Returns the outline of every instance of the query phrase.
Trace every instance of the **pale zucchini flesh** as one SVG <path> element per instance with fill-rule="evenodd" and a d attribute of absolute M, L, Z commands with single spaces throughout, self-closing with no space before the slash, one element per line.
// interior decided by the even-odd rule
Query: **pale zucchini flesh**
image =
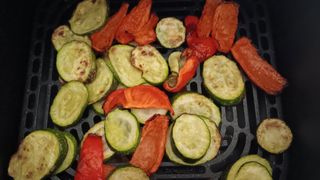
<path fill-rule="evenodd" d="M 106 94 L 116 88 L 116 82 L 114 79 L 113 74 L 110 70 L 106 64 L 103 59 L 97 59 L 96 62 L 96 74 L 95 79 L 90 83 L 85 85 L 88 91 L 89 96 L 88 97 L 88 104 L 92 104 L 98 101 L 104 97 L 106 96 Z"/>
<path fill-rule="evenodd" d="M 91 42 L 88 36 L 80 36 L 73 33 L 68 26 L 64 25 L 60 25 L 62 26 L 57 27 L 54 31 L 52 35 L 51 40 L 53 44 L 55 49 L 58 51 L 62 48 L 63 45 L 67 44 L 67 43 L 75 40 L 78 41 L 82 41 L 86 43 L 90 46 L 91 46 Z"/>
<path fill-rule="evenodd" d="M 168 18 L 164 18 L 159 21 L 156 27 L 156 34 L 157 38 L 161 44 L 162 45 L 167 48 L 176 48 L 180 46 L 185 40 L 186 29 L 181 21 L 173 17 L 166 17 Z"/>
<path fill-rule="evenodd" d="M 179 63 L 181 56 L 182 53 L 179 51 L 174 51 L 176 52 L 172 52 L 169 56 L 168 58 L 168 62 L 170 69 L 171 73 L 174 73 L 172 72 L 179 74 L 180 67 Z"/>
<path fill-rule="evenodd" d="M 102 137 L 103 147 L 103 153 L 104 161 L 106 161 L 110 159 L 115 153 L 109 146 L 106 140 L 105 133 L 105 129 L 104 125 L 105 123 L 104 121 L 100 121 L 88 130 L 83 137 L 82 141 L 81 142 L 81 147 L 86 137 L 90 134 L 92 134 L 97 135 Z"/>
<path fill-rule="evenodd" d="M 202 76 L 203 74 L 204 84 L 206 89 L 212 97 L 215 100 L 219 103 L 223 105 L 234 105 L 240 102 L 244 96 L 245 88 L 244 82 L 240 71 L 235 62 L 232 61 L 226 57 L 222 55 L 218 55 L 211 57 L 204 62 L 203 71 Z"/>
<path fill-rule="evenodd" d="M 120 167 L 116 169 L 112 172 L 108 178 L 110 180 L 149 180 L 149 178 L 143 170 L 137 167 L 130 166 L 126 166 L 124 167 Z"/>
<path fill-rule="evenodd" d="M 167 112 L 167 110 L 165 109 L 147 108 L 149 109 L 132 108 L 131 111 L 131 112 L 136 118 L 139 123 L 144 124 L 145 124 L 145 122 L 156 114 L 165 115 Z"/>
<path fill-rule="evenodd" d="M 78 41 L 71 41 L 63 46 L 58 53 L 57 56 L 56 66 L 59 74 L 61 78 L 65 81 L 69 82 L 70 81 L 75 80 L 83 82 L 89 82 L 93 79 L 94 79 L 96 68 L 95 60 L 95 56 L 92 50 L 91 51 L 91 47 L 84 42 Z"/>
<path fill-rule="evenodd" d="M 74 81 L 69 82 L 64 85 L 63 85 L 54 99 L 52 104 L 50 108 L 50 115 L 53 122 L 55 124 L 61 127 L 67 127 L 72 125 L 76 123 L 81 117 L 87 105 L 88 99 L 88 93 L 86 87 L 80 82 Z"/>
<path fill-rule="evenodd" d="M 293 136 L 291 131 L 289 127 L 287 126 L 285 122 L 279 119 L 264 119 L 260 124 L 257 129 L 256 135 L 258 144 L 264 149 L 269 152 L 271 153 L 278 154 L 283 152 L 289 148 L 291 144 Z"/>
<path fill-rule="evenodd" d="M 77 142 L 75 138 L 71 133 L 67 132 L 62 132 L 62 133 L 67 141 L 68 147 L 68 151 L 64 160 L 62 164 L 55 170 L 54 174 L 57 174 L 65 170 L 70 167 L 72 163 L 75 159 L 77 154 L 78 149 L 77 144 Z"/>
<path fill-rule="evenodd" d="M 106 0 L 84 0 L 79 3 L 76 8 L 70 20 L 69 19 L 70 26 L 73 32 L 80 35 L 89 33 L 98 29 L 103 26 L 107 18 L 109 9 Z"/>
<path fill-rule="evenodd" d="M 233 180 L 235 179 L 238 172 L 242 165 L 249 162 L 256 162 L 260 164 L 265 167 L 270 175 L 272 175 L 272 168 L 269 162 L 265 159 L 257 155 L 247 155 L 242 157 L 233 164 L 229 170 L 227 174 L 226 180 Z"/>
<path fill-rule="evenodd" d="M 109 57 L 107 53 L 106 53 L 104 57 L 104 60 L 106 64 L 109 68 L 113 74 L 114 78 L 119 82 L 120 82 L 120 79 L 118 75 L 114 69 L 112 65 Z"/>
<path fill-rule="evenodd" d="M 140 136 L 140 128 L 138 123 L 134 116 L 128 111 L 127 110 L 123 110 L 115 109 L 115 110 L 109 113 L 106 118 L 105 123 L 105 133 L 106 139 L 111 148 L 120 153 L 129 154 L 134 151 L 139 142 Z"/>
<path fill-rule="evenodd" d="M 133 66 L 130 61 L 131 57 L 131 54 L 134 48 L 130 46 L 124 45 L 114 45 L 116 46 L 112 46 L 109 50 L 109 56 L 111 64 L 121 83 L 127 87 L 131 87 L 145 83 L 145 81 L 142 77 L 142 72 Z"/>
<path fill-rule="evenodd" d="M 184 114 L 176 119 L 172 131 L 172 137 L 174 145 L 179 152 L 182 156 L 188 159 L 195 160 L 199 159 L 205 155 L 210 145 L 211 139 L 210 132 L 205 122 L 199 117 L 195 115 Z"/>
<path fill-rule="evenodd" d="M 131 64 L 138 69 L 142 71 L 142 77 L 148 82 L 152 84 L 156 85 L 160 84 L 165 81 L 168 75 L 169 71 L 168 65 L 166 61 L 157 49 L 150 45 L 147 45 L 143 46 L 139 46 L 135 48 L 132 52 L 131 60 Z"/>
<path fill-rule="evenodd" d="M 215 123 L 210 120 L 206 118 L 200 117 L 203 119 L 207 126 L 210 132 L 211 138 L 210 146 L 209 147 L 205 155 L 200 159 L 194 162 L 187 162 L 183 159 L 178 156 L 174 151 L 172 147 L 172 140 L 171 136 L 172 128 L 173 124 L 171 124 L 168 130 L 166 144 L 166 154 L 170 160 L 178 164 L 190 166 L 194 166 L 205 163 L 211 160 L 218 154 L 220 146 L 221 146 L 221 136 L 219 130 L 215 124 Z"/>
<path fill-rule="evenodd" d="M 93 110 L 98 114 L 100 115 L 104 115 L 103 105 L 104 103 L 104 99 L 101 100 L 93 104 L 92 105 Z"/>
<path fill-rule="evenodd" d="M 239 170 L 235 178 L 235 180 L 272 180 L 272 178 L 267 169 L 262 165 L 256 162 L 249 162 L 242 165 L 242 166 Z"/>
<path fill-rule="evenodd" d="M 18 150 L 11 158 L 9 164 L 8 170 L 8 174 L 12 177 L 17 180 L 28 180 L 41 179 L 51 174 L 62 162 L 65 157 L 67 149 L 67 144 L 65 139 L 63 136 L 51 131 L 43 130 L 36 130 L 26 136 L 19 146 Z"/>
<path fill-rule="evenodd" d="M 175 112 L 172 118 L 175 119 L 181 115 L 186 113 L 189 114 L 193 114 L 206 117 L 207 118 L 213 121 L 218 126 L 219 126 L 221 121 L 220 110 L 211 100 L 204 96 L 200 94 L 192 92 L 187 92 L 181 94 L 175 95 L 177 96 L 173 98 L 172 106 Z"/>

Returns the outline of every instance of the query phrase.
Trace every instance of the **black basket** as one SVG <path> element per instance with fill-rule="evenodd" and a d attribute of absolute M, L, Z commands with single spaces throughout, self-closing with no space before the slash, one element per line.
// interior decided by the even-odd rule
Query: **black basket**
<path fill-rule="evenodd" d="M 269 117 L 276 118 L 282 118 L 281 99 L 279 96 L 268 96 L 254 85 L 244 75 L 246 91 L 246 95 L 243 101 L 236 106 L 228 107 L 220 106 L 222 118 L 221 132 L 222 138 L 222 145 L 216 158 L 209 162 L 195 167 L 180 166 L 171 162 L 165 157 L 158 171 L 152 177 L 152 179 L 220 179 L 228 167 L 242 156 L 249 154 L 258 154 L 269 160 L 273 168 L 273 177 L 275 180 L 280 179 L 286 179 L 287 171 L 288 154 L 273 155 L 261 149 L 257 144 L 255 137 L 256 126 L 264 119 Z M 31 47 L 26 86 L 20 130 L 19 138 L 20 140 L 29 133 L 34 130 L 48 127 L 55 128 L 49 115 L 49 108 L 60 86 L 58 75 L 55 64 L 56 57 L 56 53 L 51 43 L 51 35 L 54 29 L 60 25 L 67 24 L 70 17 L 78 2 L 74 0 L 43 0 L 37 5 L 31 40 Z M 256 46 L 263 57 L 275 67 L 275 60 L 273 43 L 271 33 L 271 29 L 265 2 L 261 0 L 239 0 L 240 7 L 239 22 L 237 37 L 248 36 Z M 160 18 L 172 16 L 182 19 L 187 15 L 195 15 L 200 16 L 204 2 L 203 0 L 153 0 L 153 9 Z M 97 115 L 90 107 L 88 107 L 79 123 L 75 126 L 65 129 L 74 135 L 79 142 L 87 130 L 96 123 L 102 120 L 105 117 Z M 196 77 L 188 84 L 187 89 L 207 95 L 203 87 L 201 72 L 202 65 L 197 71 Z M 71 168 L 60 174 L 50 179 L 73 179 L 76 167 L 76 161 Z M 120 156 L 118 155 L 110 160 L 110 164 L 119 165 L 126 164 L 131 156 Z M 118 0 L 110 0 L 111 14 L 120 7 L 121 2 Z M 174 51 L 163 48 L 156 42 L 155 47 L 167 58 L 169 53 Z M 130 5 L 135 5 L 137 1 L 130 1 Z"/>

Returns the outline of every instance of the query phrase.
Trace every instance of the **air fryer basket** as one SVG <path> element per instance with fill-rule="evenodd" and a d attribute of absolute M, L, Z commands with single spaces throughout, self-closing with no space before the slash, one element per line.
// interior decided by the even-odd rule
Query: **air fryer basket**
<path fill-rule="evenodd" d="M 246 95 L 243 101 L 239 105 L 230 107 L 220 106 L 222 117 L 221 133 L 222 137 L 222 144 L 218 156 L 213 160 L 205 164 L 193 167 L 180 166 L 170 162 L 166 156 L 157 173 L 152 176 L 153 179 L 219 179 L 227 168 L 241 156 L 249 154 L 258 154 L 269 160 L 273 168 L 273 179 L 286 179 L 288 156 L 287 152 L 279 155 L 273 155 L 264 151 L 257 145 L 255 137 L 255 131 L 258 124 L 267 117 L 282 118 L 281 100 L 280 96 L 268 96 L 254 85 L 244 76 L 246 89 Z M 49 108 L 60 86 L 56 69 L 55 64 L 56 53 L 51 43 L 51 35 L 53 30 L 60 25 L 66 24 L 72 13 L 78 1 L 72 0 L 43 0 L 37 4 L 33 26 L 31 41 L 29 61 L 19 137 L 20 140 L 29 133 L 34 130 L 48 127 L 54 128 L 49 115 Z M 260 0 L 237 0 L 240 5 L 239 24 L 237 34 L 237 38 L 244 36 L 248 36 L 256 46 L 263 57 L 275 67 L 276 62 L 270 24 L 265 2 Z M 174 16 L 182 19 L 187 15 L 196 15 L 200 16 L 204 1 L 196 0 L 153 0 L 153 9 L 161 19 L 163 17 Z M 85 112 L 80 122 L 76 125 L 67 129 L 80 141 L 87 130 L 95 123 L 100 121 L 105 117 L 97 115 L 89 106 Z M 207 95 L 203 87 L 200 67 L 197 71 L 197 76 L 187 85 L 187 90 L 195 91 Z M 52 179 L 72 179 L 75 172 L 76 162 L 66 172 L 50 178 Z M 121 165 L 127 163 L 130 156 L 117 156 L 108 163 L 116 165 Z M 119 0 L 109 0 L 112 13 L 118 9 L 121 3 Z M 166 58 L 172 50 L 165 49 L 155 42 L 155 45 Z M 136 1 L 130 1 L 131 4 L 136 4 Z"/>

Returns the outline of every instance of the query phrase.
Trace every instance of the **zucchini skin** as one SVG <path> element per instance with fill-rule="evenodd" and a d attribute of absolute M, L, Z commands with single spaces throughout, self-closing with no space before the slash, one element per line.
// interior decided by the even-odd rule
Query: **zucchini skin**
<path fill-rule="evenodd" d="M 86 0 L 79 3 L 74 11 L 70 20 L 69 21 L 69 22 L 71 29 L 75 34 L 82 35 L 88 34 L 96 31 L 102 27 L 104 27 L 103 26 L 107 20 L 109 12 L 109 6 L 107 2 L 107 0 L 98 0 L 94 2 L 100 2 L 102 4 L 96 5 L 91 5 L 90 7 L 93 9 L 89 9 L 92 11 L 84 11 L 85 14 L 80 14 L 83 13 L 83 7 L 87 7 L 90 5 L 87 3 L 90 3 L 94 1 L 92 1 Z M 102 21 L 98 24 L 88 29 L 83 30 L 83 29 L 77 25 L 77 20 L 79 19 L 83 19 L 81 20 L 88 18 L 90 14 L 94 9 L 95 11 L 93 12 L 97 12 L 97 6 L 99 6 L 99 5 L 103 8 L 105 8 L 102 16 Z M 82 7 L 82 11 L 81 9 Z"/>
<path fill-rule="evenodd" d="M 88 104 L 92 104 L 102 99 L 107 96 L 107 94 L 114 90 L 117 86 L 117 82 L 114 78 L 114 76 L 112 72 L 102 59 L 97 59 L 96 62 L 97 71 L 96 78 L 90 83 L 85 85 L 88 91 Z M 101 89 L 101 82 L 108 82 L 108 80 L 110 81 L 111 78 L 111 82 L 106 86 L 105 85 L 103 89 Z M 99 91 L 99 92 L 96 91 L 100 90 Z"/>
<path fill-rule="evenodd" d="M 221 122 L 221 115 L 219 107 L 216 106 L 212 100 L 201 94 L 195 92 L 187 91 L 183 91 L 185 92 L 181 92 L 175 95 L 171 98 L 171 103 L 173 108 L 175 112 L 175 114 L 173 117 L 171 114 L 172 119 L 174 120 L 182 114 L 186 113 L 189 114 L 194 114 L 196 115 L 205 117 L 209 119 L 215 123 L 217 127 L 219 127 Z M 214 110 L 214 113 L 211 113 L 210 117 L 208 117 L 202 113 L 196 112 L 191 112 L 193 113 L 187 112 L 188 110 L 186 109 L 185 111 L 181 112 L 177 111 L 176 113 L 175 107 L 177 109 L 176 105 L 175 104 L 179 98 L 183 98 L 183 96 L 190 96 L 197 96 L 194 98 L 198 98 L 205 101 L 209 102 L 211 109 L 211 111 Z M 192 111 L 194 111 L 193 109 Z M 178 112 L 180 113 L 177 113 Z M 213 117 L 214 116 L 216 117 Z"/>
<path fill-rule="evenodd" d="M 245 88 L 243 79 L 240 71 L 236 63 L 232 61 L 226 57 L 222 55 L 216 55 L 211 57 L 204 62 L 202 74 L 205 89 L 214 100 L 218 103 L 222 105 L 227 106 L 236 105 L 241 102 L 245 94 Z M 232 78 L 232 82 L 237 85 L 236 88 L 230 89 L 231 84 L 230 86 L 229 81 L 222 87 L 224 87 L 223 92 L 218 91 L 216 87 L 212 86 L 212 77 L 213 77 L 212 73 L 216 75 L 216 78 L 223 78 L 226 82 L 226 74 L 233 74 Z M 222 73 L 222 72 L 217 70 L 218 68 L 222 69 L 227 72 Z M 227 95 L 223 93 L 228 92 Z"/>
<path fill-rule="evenodd" d="M 219 149 L 221 145 L 221 136 L 217 127 L 214 122 L 206 118 L 200 117 L 201 118 L 202 118 L 207 125 L 210 131 L 211 137 L 211 142 L 207 152 L 202 158 L 198 160 L 193 162 L 191 160 L 191 162 L 187 160 L 183 157 L 179 156 L 179 154 L 175 151 L 173 146 L 172 145 L 172 140 L 171 136 L 172 128 L 173 124 L 171 124 L 168 130 L 167 136 L 166 147 L 166 154 L 169 159 L 173 162 L 177 164 L 189 166 L 194 166 L 202 164 L 207 162 L 213 159 L 218 153 Z"/>
<path fill-rule="evenodd" d="M 210 145 L 211 141 L 211 135 L 207 125 L 204 121 L 203 119 L 196 115 L 184 114 L 183 114 L 177 118 L 174 123 L 171 134 L 172 141 L 172 145 L 174 152 L 184 159 L 186 162 L 190 162 L 191 163 L 196 161 L 202 158 L 206 153 Z M 197 128 L 192 130 L 198 132 L 194 135 L 201 135 L 201 133 L 200 134 L 198 130 L 200 130 L 201 126 L 204 127 L 207 134 L 203 134 L 203 135 L 207 135 L 206 138 L 208 142 L 207 143 L 207 147 L 206 145 L 205 150 L 200 157 L 188 157 L 181 151 L 185 151 L 183 148 L 179 150 L 180 149 L 176 146 L 179 145 L 179 141 L 182 139 L 175 139 L 181 137 L 177 134 L 180 134 L 183 129 L 180 129 L 180 131 L 176 130 L 176 128 L 180 128 L 182 127 L 182 123 L 184 123 L 183 126 L 187 126 L 189 125 L 185 123 L 190 123 L 193 121 L 194 121 L 193 128 Z M 196 123 L 197 123 L 201 122 L 200 125 L 200 126 L 196 126 Z M 191 118 L 193 120 L 191 121 L 190 120 Z M 200 150 L 203 149 L 205 148 L 201 148 Z M 205 132 L 203 131 L 199 131 L 201 132 Z M 191 140 L 188 141 L 192 141 L 192 138 Z"/>
<path fill-rule="evenodd" d="M 59 124 L 60 120 L 55 119 L 55 116 L 52 114 L 54 113 L 52 109 L 53 109 L 52 107 L 55 103 L 55 99 L 54 99 L 52 104 L 50 108 L 50 115 L 52 120 L 54 124 L 60 127 L 65 128 L 70 127 L 78 123 L 82 116 L 87 106 L 88 98 L 88 94 L 87 92 L 86 103 L 86 104 L 81 107 L 80 111 L 78 112 L 80 112 L 76 118 L 74 119 L 72 123 L 65 125 Z M 86 87 L 80 82 L 76 81 L 72 81 L 68 83 L 64 85 L 63 85 L 59 91 L 63 90 L 61 89 L 63 88 L 67 88 L 67 86 L 69 86 L 73 83 L 81 83 L 86 91 Z"/>
<path fill-rule="evenodd" d="M 91 105 L 93 110 L 98 114 L 100 115 L 104 115 L 104 112 L 102 108 L 104 101 L 105 100 L 101 100 L 97 102 L 92 104 L 93 105 Z"/>
<path fill-rule="evenodd" d="M 252 167 L 246 167 L 249 166 L 257 166 L 263 168 L 264 172 L 265 170 L 265 175 L 267 175 L 263 177 L 270 180 L 272 180 L 272 176 L 269 172 L 267 168 L 261 164 L 257 162 L 251 161 L 252 162 L 247 162 L 242 165 L 239 169 L 236 175 L 236 179 L 238 179 L 241 172 L 242 170 L 243 172 L 244 168 L 246 169 L 250 168 L 248 169 L 252 169 Z M 259 175 L 261 175 L 260 173 Z"/>
<path fill-rule="evenodd" d="M 247 155 L 242 157 L 235 162 L 230 168 L 227 172 L 226 176 L 226 180 L 234 180 L 236 176 L 237 172 L 238 172 L 242 165 L 248 162 L 256 162 L 260 164 L 266 168 L 270 174 L 271 176 L 272 174 L 272 168 L 267 160 L 255 154 L 251 154 L 253 155 Z"/>
<path fill-rule="evenodd" d="M 141 132 L 139 123 L 134 115 L 127 110 L 122 110 L 116 109 L 109 113 L 109 114 L 115 111 L 124 111 L 130 114 L 135 120 L 135 122 L 138 128 L 137 131 L 138 134 L 137 137 L 135 144 L 133 144 L 131 148 L 124 150 L 120 150 L 116 148 L 109 142 L 107 137 L 107 133 L 105 133 L 105 137 L 106 141 L 107 142 L 109 147 L 110 147 L 110 149 L 117 153 L 121 154 L 128 155 L 134 152 L 138 145 L 139 145 L 141 137 Z M 108 116 L 105 121 L 105 132 L 107 131 L 106 128 L 106 122 L 108 118 Z"/>
<path fill-rule="evenodd" d="M 141 177 L 137 177 L 136 175 L 133 175 L 130 173 L 132 180 L 148 180 L 149 178 L 143 170 L 137 167 L 130 165 L 126 165 L 118 167 L 112 171 L 107 178 L 107 179 L 112 180 L 122 180 L 120 179 L 116 179 L 112 176 L 115 176 L 116 173 L 119 173 L 119 170 L 126 170 L 128 168 L 136 169 L 136 171 L 140 171 L 141 173 Z M 126 177 L 125 179 L 127 179 Z"/>
<path fill-rule="evenodd" d="M 96 59 L 95 55 L 91 48 L 87 43 L 80 41 L 73 40 L 63 45 L 63 47 L 58 51 L 56 59 L 56 66 L 58 73 L 62 80 L 66 82 L 75 81 L 80 81 L 84 83 L 88 83 L 92 81 L 95 77 L 96 69 L 95 59 Z M 76 61 L 73 65 L 75 64 L 78 66 L 76 70 L 71 68 L 66 71 L 63 67 L 67 65 L 65 64 L 71 61 Z M 88 53 L 86 54 L 85 55 L 85 59 L 79 60 L 79 56 L 85 54 L 83 53 Z M 76 46 L 79 49 L 75 49 Z M 78 54 L 81 52 L 83 54 Z"/>
<path fill-rule="evenodd" d="M 39 130 L 35 130 L 25 137 L 19 146 L 18 151 L 11 157 L 8 169 L 8 174 L 15 179 L 19 180 L 34 179 L 42 179 L 47 177 L 53 173 L 61 164 L 64 159 L 66 154 L 68 150 L 68 146 L 66 140 L 63 135 L 59 131 L 51 129 L 41 129 Z M 46 146 L 40 150 L 34 148 L 39 146 L 36 144 L 38 143 Z M 37 161 L 37 164 L 33 163 Z M 51 158 L 44 158 L 49 157 Z"/>
<path fill-rule="evenodd" d="M 68 150 L 68 146 L 67 141 L 62 132 L 59 131 L 54 129 L 48 129 L 50 128 L 44 130 L 47 131 L 55 135 L 57 138 L 59 142 L 60 155 L 59 156 L 58 160 L 56 161 L 56 165 L 54 171 L 53 169 L 53 173 L 63 162 L 67 154 Z"/>
<path fill-rule="evenodd" d="M 71 161 L 62 169 L 58 169 L 61 167 L 59 167 L 55 170 L 54 174 L 57 174 L 69 168 L 74 160 L 75 160 L 78 150 L 78 147 L 77 142 L 74 136 L 70 133 L 66 131 L 62 132 L 59 133 L 62 133 L 64 135 L 66 140 L 69 141 L 66 139 L 69 139 L 70 140 L 73 147 L 74 148 L 70 149 L 69 144 L 67 141 L 68 149 L 65 159 L 66 158 L 67 158 L 68 153 L 73 153 L 71 154 L 72 156 Z M 61 166 L 63 164 L 62 162 Z M 69 151 L 74 151 L 72 152 Z"/>
<path fill-rule="evenodd" d="M 219 104 L 225 106 L 234 106 L 238 104 L 242 101 L 245 96 L 246 92 L 245 87 L 242 91 L 240 95 L 236 98 L 231 100 L 223 99 L 217 96 L 210 91 L 205 83 L 204 82 L 204 86 L 206 91 L 212 98 L 213 99 Z"/>

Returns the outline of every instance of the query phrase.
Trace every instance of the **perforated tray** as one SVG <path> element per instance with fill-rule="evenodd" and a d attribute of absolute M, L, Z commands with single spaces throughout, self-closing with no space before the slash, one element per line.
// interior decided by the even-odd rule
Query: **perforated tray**
<path fill-rule="evenodd" d="M 257 88 L 244 76 L 246 89 L 246 95 L 243 101 L 239 105 L 231 107 L 227 107 L 221 106 L 222 118 L 221 134 L 223 138 L 221 147 L 218 156 L 213 160 L 205 164 L 193 167 L 179 166 L 170 162 L 166 156 L 157 173 L 152 176 L 152 179 L 220 179 L 226 169 L 239 158 L 244 155 L 251 154 L 259 154 L 270 161 L 274 172 L 273 179 L 286 179 L 286 173 L 288 158 L 288 154 L 272 155 L 261 149 L 257 144 L 255 137 L 256 128 L 260 121 L 268 117 L 282 117 L 281 100 L 279 96 L 275 97 L 267 95 Z M 28 74 L 25 93 L 20 130 L 20 140 L 33 130 L 49 127 L 54 127 L 49 115 L 49 108 L 60 86 L 58 79 L 58 74 L 55 67 L 55 63 L 56 53 L 50 41 L 52 32 L 59 25 L 66 24 L 78 2 L 74 0 L 42 0 L 38 5 L 34 19 L 32 39 L 28 69 Z M 275 59 L 270 25 L 267 11 L 265 3 L 261 0 L 239 0 L 240 7 L 239 24 L 237 37 L 244 36 L 250 37 L 264 58 L 275 66 Z M 157 13 L 160 18 L 164 17 L 173 16 L 183 19 L 186 15 L 196 15 L 200 16 L 204 1 L 196 0 L 153 0 L 153 10 Z M 88 106 L 80 122 L 75 126 L 67 129 L 77 138 L 78 142 L 82 139 L 83 134 L 95 123 L 100 121 L 105 117 L 97 115 Z M 202 81 L 200 74 L 202 66 L 200 67 L 195 78 L 191 81 L 187 87 L 188 90 L 195 91 L 207 95 L 203 88 Z M 72 179 L 75 172 L 76 162 L 65 172 L 50 178 L 53 179 Z M 116 156 L 109 163 L 116 165 L 126 164 L 130 158 L 129 156 Z M 109 0 L 111 8 L 111 14 L 120 7 L 120 0 Z M 165 58 L 172 51 L 161 47 L 157 42 L 155 45 Z M 129 1 L 132 5 L 138 3 L 135 1 Z"/>

